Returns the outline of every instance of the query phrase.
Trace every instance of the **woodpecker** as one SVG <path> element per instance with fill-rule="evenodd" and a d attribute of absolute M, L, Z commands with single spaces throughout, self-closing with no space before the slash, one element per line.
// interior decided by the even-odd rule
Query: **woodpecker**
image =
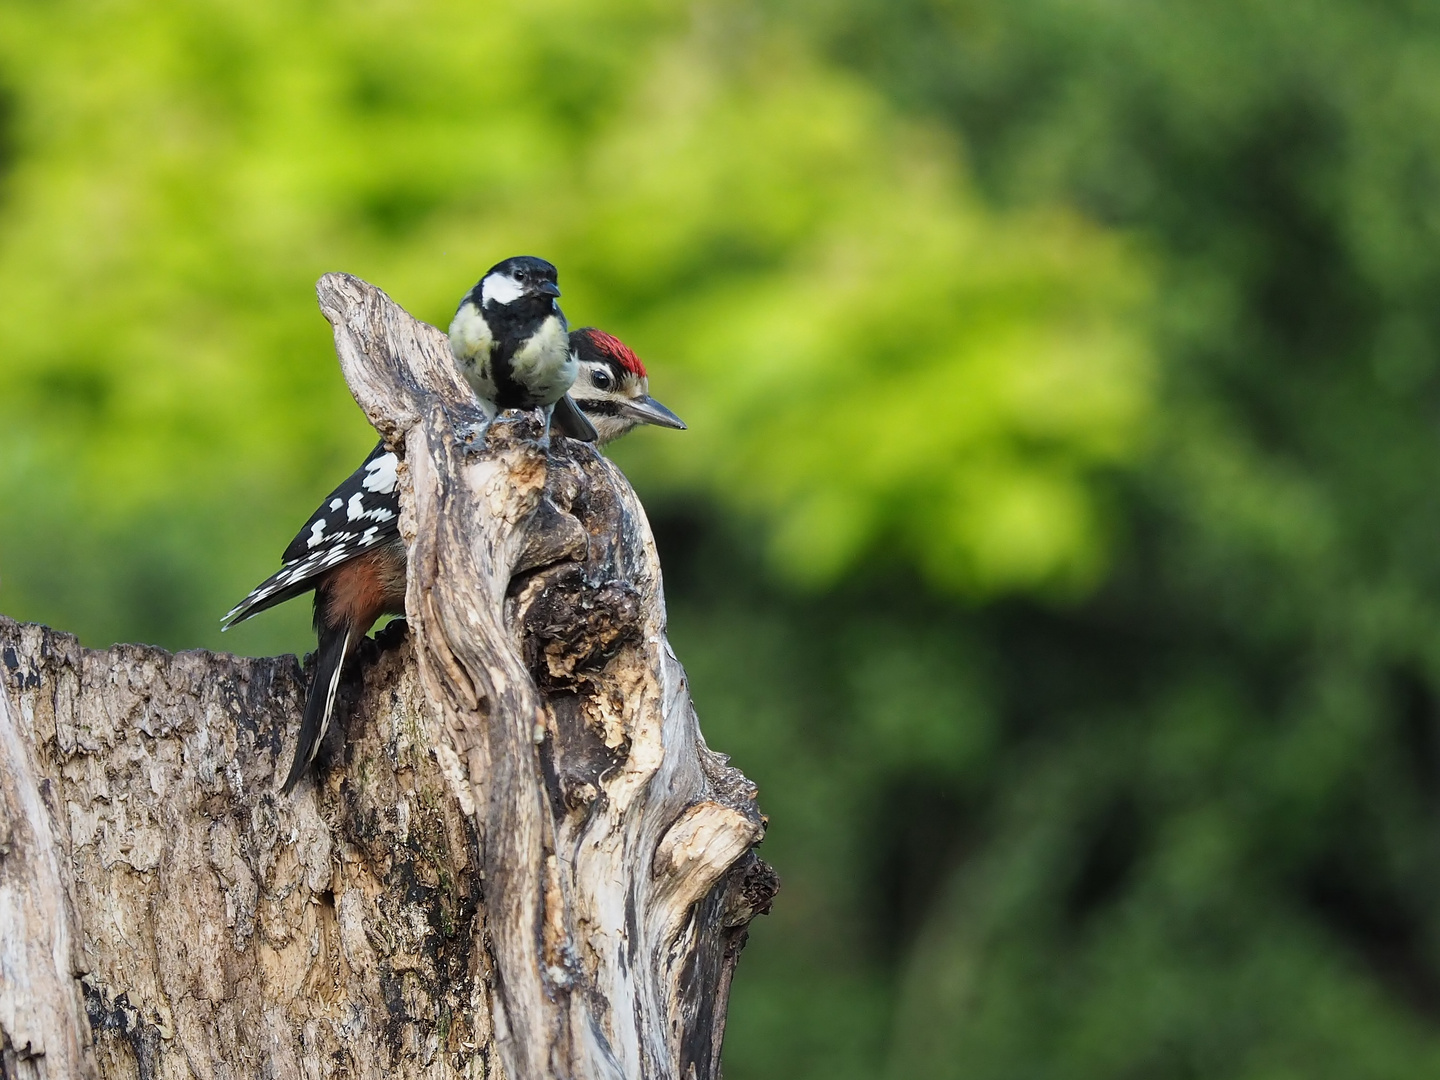
<path fill-rule="evenodd" d="M 377 619 L 386 614 L 405 614 L 406 552 L 398 530 L 399 496 L 397 475 L 398 457 L 381 442 L 355 471 L 327 497 L 284 551 L 281 568 L 253 590 L 222 619 L 224 630 L 284 601 L 314 590 L 314 626 L 317 636 L 315 670 L 302 721 L 295 757 L 282 791 L 289 794 L 314 759 L 330 722 L 344 665 Z M 569 335 L 570 354 L 578 374 L 574 387 L 578 404 L 593 421 L 600 445 L 614 441 L 643 423 L 684 430 L 684 422 L 649 395 L 647 370 L 639 359 L 620 339 L 594 328 L 582 328 Z"/>
<path fill-rule="evenodd" d="M 490 421 L 502 410 L 542 408 L 544 419 L 544 442 L 547 446 L 552 416 L 559 404 L 565 429 L 590 442 L 595 440 L 594 430 L 565 396 L 577 376 L 577 364 L 568 339 L 566 319 L 558 304 L 557 270 L 550 262 L 531 256 L 516 256 L 492 266 L 462 300 L 448 330 L 451 349 L 466 378 L 484 404 Z"/>
<path fill-rule="evenodd" d="M 599 444 L 604 445 L 621 437 L 639 425 L 646 424 L 683 430 L 686 426 L 676 414 L 648 395 L 648 372 L 637 355 L 618 338 L 596 328 L 586 327 L 571 333 L 570 342 L 578 373 L 569 395 L 595 428 Z"/>

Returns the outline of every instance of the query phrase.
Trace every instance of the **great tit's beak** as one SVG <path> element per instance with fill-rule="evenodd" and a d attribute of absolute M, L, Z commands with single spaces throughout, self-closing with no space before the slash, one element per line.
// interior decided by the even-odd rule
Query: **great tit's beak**
<path fill-rule="evenodd" d="M 561 296 L 561 291 L 556 283 L 548 281 L 540 281 L 536 287 L 536 291 L 542 295 L 557 297 Z"/>
<path fill-rule="evenodd" d="M 624 410 L 641 423 L 682 430 L 686 429 L 686 424 L 674 413 L 652 397 L 647 396 L 641 399 L 626 401 L 623 405 Z"/>

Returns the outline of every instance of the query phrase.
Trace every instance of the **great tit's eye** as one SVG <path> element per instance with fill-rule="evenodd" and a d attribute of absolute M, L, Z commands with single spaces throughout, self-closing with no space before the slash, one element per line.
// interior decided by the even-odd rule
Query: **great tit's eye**
<path fill-rule="evenodd" d="M 593 386 L 597 389 L 604 391 L 609 390 L 613 384 L 613 380 L 610 374 L 602 368 L 596 368 L 591 375 L 591 381 Z"/>
<path fill-rule="evenodd" d="M 513 276 L 517 282 L 522 282 L 526 281 L 528 276 L 526 271 L 522 269 L 523 270 L 516 270 Z"/>

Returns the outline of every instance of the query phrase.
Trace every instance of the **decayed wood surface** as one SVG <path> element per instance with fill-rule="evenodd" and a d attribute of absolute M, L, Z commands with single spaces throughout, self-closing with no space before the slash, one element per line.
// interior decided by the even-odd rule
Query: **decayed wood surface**
<path fill-rule="evenodd" d="M 62 634 L 0 620 L 0 669 L 12 708 L 0 713 L 0 905 L 26 903 L 37 928 L 0 935 L 0 1076 L 321 1077 L 696 1078 L 716 1077 L 729 984 L 748 921 L 768 906 L 776 880 L 751 850 L 764 831 L 751 784 L 703 744 L 680 666 L 667 645 L 659 568 L 644 515 L 623 476 L 591 448 L 559 439 L 547 463 L 524 423 L 500 423 L 481 449 L 464 445 L 479 412 L 449 361 L 443 337 L 355 278 L 328 274 L 319 287 L 348 382 L 377 429 L 405 452 L 412 484 L 401 523 L 411 547 L 408 637 L 368 649 L 362 676 L 349 680 L 315 780 L 281 798 L 277 779 L 292 747 L 305 682 L 293 658 L 253 659 L 126 646 L 90 653 Z"/>
<path fill-rule="evenodd" d="M 73 905 L 60 862 L 63 852 L 52 827 L 53 808 L 45 805 L 30 739 L 15 721 L 4 693 L 0 693 L 0 779 L 0 805 L 0 1076 L 37 1075 L 36 1059 L 43 1059 L 48 1075 L 82 1075 L 94 1065 L 86 1053 L 88 1046 L 80 988 L 71 975 L 76 966 Z M 16 654 L 11 649 L 3 654 L 7 661 Z"/>
<path fill-rule="evenodd" d="M 198 652 L 173 655 L 141 645 L 86 651 L 70 635 L 0 619 L 0 665 L 19 737 L 34 759 L 31 775 L 73 903 L 43 915 L 74 942 L 63 973 L 83 1002 L 81 1038 L 91 1040 L 100 1077 L 479 1076 L 468 1059 L 494 1052 L 488 1024 L 488 958 L 481 944 L 480 885 L 475 828 L 456 806 L 427 746 L 438 733 L 422 700 L 406 643 L 385 653 L 369 646 L 363 686 L 346 685 L 354 711 L 343 748 L 335 737 L 319 783 L 286 798 L 276 791 L 298 724 L 304 682 L 294 658 L 248 659 Z M 81 1077 L 63 1028 L 15 1029 L 4 1015 L 8 1076 Z M 40 990 L 10 983 L 9 940 L 2 997 L 35 1010 Z M 6 762 L 0 781 L 9 804 L 27 780 Z M 14 846 L 0 864 L 8 885 Z"/>

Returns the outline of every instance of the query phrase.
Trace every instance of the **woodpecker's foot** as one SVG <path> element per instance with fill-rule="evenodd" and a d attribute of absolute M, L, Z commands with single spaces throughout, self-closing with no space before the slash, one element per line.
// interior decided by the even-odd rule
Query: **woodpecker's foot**
<path fill-rule="evenodd" d="M 408 635 L 408 621 L 403 617 L 398 617 L 393 619 L 373 635 L 374 643 L 384 652 L 396 647 L 404 641 Z"/>

